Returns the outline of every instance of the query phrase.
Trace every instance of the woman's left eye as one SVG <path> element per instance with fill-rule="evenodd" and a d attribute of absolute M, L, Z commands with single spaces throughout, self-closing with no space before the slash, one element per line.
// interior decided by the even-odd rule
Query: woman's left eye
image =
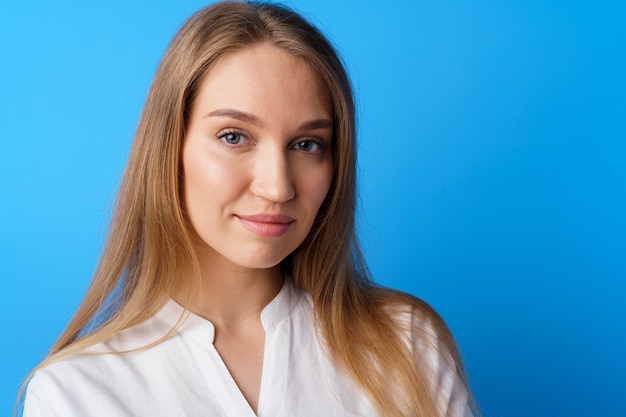
<path fill-rule="evenodd" d="M 296 143 L 295 143 L 293 147 L 297 150 L 305 152 L 317 152 L 321 150 L 323 145 L 319 142 L 312 140 L 303 140 Z"/>

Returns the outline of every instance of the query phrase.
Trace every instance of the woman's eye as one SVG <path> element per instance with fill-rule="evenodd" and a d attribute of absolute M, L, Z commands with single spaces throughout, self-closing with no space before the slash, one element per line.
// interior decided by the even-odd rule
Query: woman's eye
<path fill-rule="evenodd" d="M 304 140 L 297 142 L 294 146 L 294 148 L 300 151 L 307 152 L 316 152 L 321 150 L 322 149 L 322 145 L 318 142 L 311 140 Z"/>
<path fill-rule="evenodd" d="M 244 135 L 240 133 L 234 132 L 226 132 L 222 134 L 218 134 L 218 138 L 230 145 L 236 145 L 242 143 L 245 139 Z"/>

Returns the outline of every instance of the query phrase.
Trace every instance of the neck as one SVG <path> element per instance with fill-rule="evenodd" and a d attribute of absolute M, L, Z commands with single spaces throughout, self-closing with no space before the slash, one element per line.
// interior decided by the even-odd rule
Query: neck
<path fill-rule="evenodd" d="M 210 321 L 217 328 L 226 329 L 236 328 L 251 321 L 259 321 L 261 312 L 281 290 L 284 279 L 284 273 L 280 265 L 265 269 L 250 269 L 237 266 L 227 262 L 217 262 L 213 259 L 200 258 L 201 285 L 196 304 L 185 307 L 194 313 Z M 190 299 L 184 292 L 175 297 L 181 300 Z"/>

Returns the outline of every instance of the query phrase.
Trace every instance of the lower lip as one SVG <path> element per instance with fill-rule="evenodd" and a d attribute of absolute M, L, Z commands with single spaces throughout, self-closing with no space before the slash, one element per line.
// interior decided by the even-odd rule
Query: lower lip
<path fill-rule="evenodd" d="M 291 225 L 291 223 L 269 223 L 259 222 L 243 219 L 245 218 L 238 217 L 238 218 L 246 229 L 260 236 L 267 237 L 277 237 L 281 236 L 287 232 Z"/>

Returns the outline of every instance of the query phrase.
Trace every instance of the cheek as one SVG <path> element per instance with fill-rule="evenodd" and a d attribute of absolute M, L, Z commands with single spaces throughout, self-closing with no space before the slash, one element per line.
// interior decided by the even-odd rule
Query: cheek
<path fill-rule="evenodd" d="M 183 182 L 185 203 L 189 211 L 193 212 L 198 199 L 200 199 L 203 194 L 202 190 L 206 190 L 207 186 L 212 182 L 211 177 L 207 172 L 207 168 L 201 164 L 197 157 L 191 152 L 185 152 L 183 160 Z"/>
<path fill-rule="evenodd" d="M 327 164 L 327 166 L 323 167 L 317 175 L 305 175 L 304 178 L 305 184 L 302 184 L 307 191 L 307 199 L 311 207 L 316 213 L 325 199 L 329 191 L 332 180 L 332 164 Z"/>
<path fill-rule="evenodd" d="M 225 178 L 223 171 L 213 164 L 209 163 L 196 152 L 185 152 L 183 156 L 183 202 L 187 218 L 195 232 L 200 236 L 204 236 L 208 230 L 211 230 L 215 221 L 220 218 L 221 210 L 215 197 L 224 195 L 221 184 L 228 183 L 227 178 Z"/>
<path fill-rule="evenodd" d="M 321 182 L 321 181 L 317 183 L 317 186 L 315 191 L 317 199 L 318 199 L 318 209 L 322 203 L 325 199 L 330 189 L 331 181 L 332 178 L 330 172 L 329 174 L 325 179 L 325 181 Z"/>
<path fill-rule="evenodd" d="M 223 158 L 212 157 L 194 149 L 187 149 L 183 155 L 183 183 L 185 200 L 191 205 L 195 201 L 202 201 L 215 202 L 219 197 L 224 196 L 231 195 L 237 190 L 242 179 L 240 174 L 236 168 Z"/>

